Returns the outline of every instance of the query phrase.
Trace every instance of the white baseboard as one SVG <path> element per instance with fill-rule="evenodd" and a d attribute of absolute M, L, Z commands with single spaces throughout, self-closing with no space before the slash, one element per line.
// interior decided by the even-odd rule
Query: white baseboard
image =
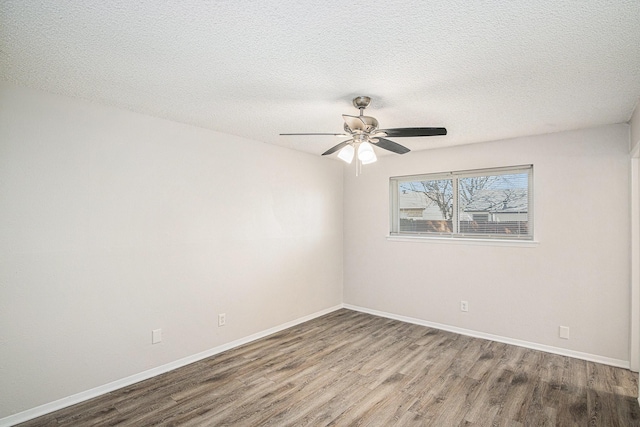
<path fill-rule="evenodd" d="M 419 325 L 447 331 L 459 334 L 503 343 L 570 357 L 594 362 L 627 369 L 630 369 L 630 361 L 617 359 L 550 346 L 496 335 L 476 331 L 437 323 L 414 318 L 347 304 L 343 304 L 344 308 L 383 317 Z"/>
<path fill-rule="evenodd" d="M 337 310 L 343 308 L 342 304 L 314 313 L 254 334 L 213 348 L 137 374 L 54 401 L 10 416 L 0 419 L 0 427 L 9 427 L 67 407 L 102 395 L 153 377 L 173 370 L 248 343 L 297 325 Z"/>

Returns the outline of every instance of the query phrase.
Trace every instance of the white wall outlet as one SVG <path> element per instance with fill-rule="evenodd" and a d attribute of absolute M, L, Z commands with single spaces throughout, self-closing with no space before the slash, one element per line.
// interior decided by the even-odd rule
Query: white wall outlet
<path fill-rule="evenodd" d="M 226 314 L 224 313 L 218 315 L 218 327 L 225 326 L 226 322 Z"/>
<path fill-rule="evenodd" d="M 152 344 L 156 344 L 161 342 L 162 340 L 162 330 L 160 329 L 154 329 L 156 330 L 152 330 Z"/>
<path fill-rule="evenodd" d="M 559 329 L 559 337 L 563 339 L 569 339 L 569 327 L 565 326 L 560 326 Z"/>
<path fill-rule="evenodd" d="M 467 301 L 461 301 L 460 304 L 460 310 L 464 312 L 468 312 L 469 308 L 468 303 Z"/>

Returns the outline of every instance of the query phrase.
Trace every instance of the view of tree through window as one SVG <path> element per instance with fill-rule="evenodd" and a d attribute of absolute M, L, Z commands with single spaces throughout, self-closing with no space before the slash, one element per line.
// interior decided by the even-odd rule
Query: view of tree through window
<path fill-rule="evenodd" d="M 428 234 L 449 235 L 453 237 L 495 237 L 525 239 L 532 239 L 531 212 L 531 166 L 515 168 L 477 171 L 455 172 L 444 174 L 391 178 L 392 198 L 392 234 Z"/>

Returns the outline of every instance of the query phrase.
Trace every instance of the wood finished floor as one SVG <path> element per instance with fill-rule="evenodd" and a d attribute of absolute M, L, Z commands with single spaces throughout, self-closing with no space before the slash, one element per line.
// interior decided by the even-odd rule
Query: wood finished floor
<path fill-rule="evenodd" d="M 159 425 L 206 426 L 481 426 L 640 426 L 640 409 L 637 401 L 638 375 L 627 370 L 470 337 L 342 309 L 246 345 L 91 400 L 21 424 L 25 426 L 81 426 L 104 425 L 137 426 Z"/>

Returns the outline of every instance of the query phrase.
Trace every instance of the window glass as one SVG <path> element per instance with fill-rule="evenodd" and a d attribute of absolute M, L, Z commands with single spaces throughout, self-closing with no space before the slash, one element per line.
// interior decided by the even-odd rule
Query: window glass
<path fill-rule="evenodd" d="M 450 233 L 454 230 L 452 226 L 453 208 L 453 182 L 450 178 L 442 180 L 429 180 L 401 182 L 399 186 L 400 232 L 413 232 Z"/>
<path fill-rule="evenodd" d="M 408 177 L 394 177 L 390 179 L 391 197 L 391 234 L 434 235 L 452 237 L 466 237 L 520 239 L 532 239 L 532 166 L 420 175 Z"/>
<path fill-rule="evenodd" d="M 462 178 L 458 180 L 458 208 L 459 234 L 473 234 L 515 236 L 528 235 L 528 211 L 529 206 L 528 173 L 516 173 L 518 174 L 486 175 Z"/>

